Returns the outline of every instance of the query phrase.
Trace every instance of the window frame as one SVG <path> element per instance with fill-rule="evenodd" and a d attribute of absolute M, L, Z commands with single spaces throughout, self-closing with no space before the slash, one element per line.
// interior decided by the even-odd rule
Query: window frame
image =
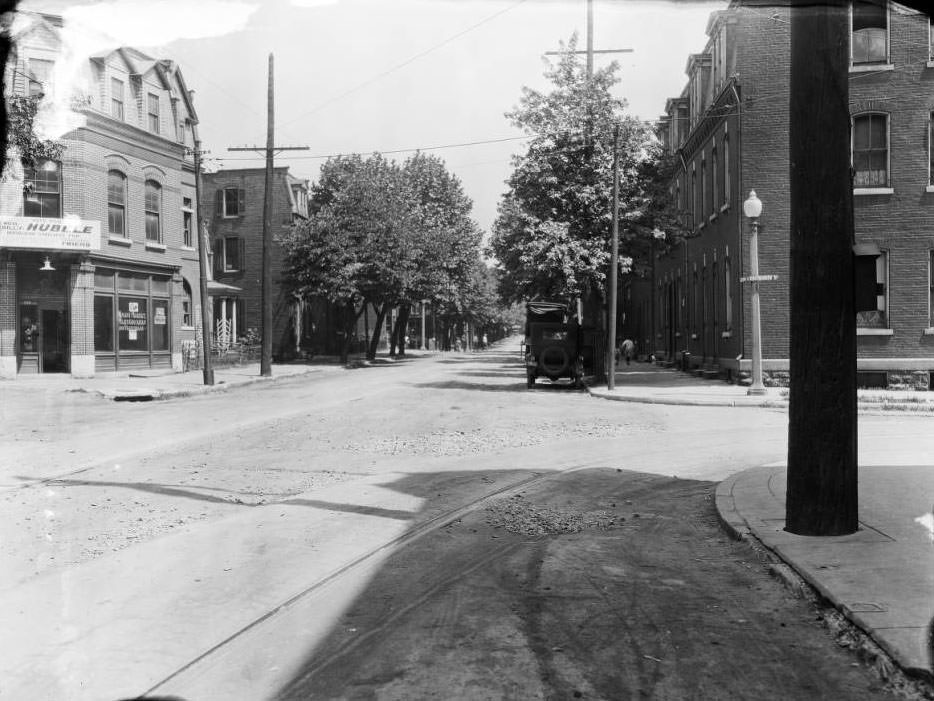
<path fill-rule="evenodd" d="M 218 212 L 222 218 L 235 218 L 244 216 L 245 212 L 245 189 L 235 186 L 227 186 L 219 189 L 218 193 Z M 227 205 L 233 205 L 234 201 L 236 204 L 235 209 Z M 228 197 L 228 193 L 233 193 L 232 199 Z"/>
<path fill-rule="evenodd" d="M 144 205 L 145 233 L 147 243 L 161 244 L 163 240 L 162 219 L 161 215 L 163 202 L 162 187 L 161 183 L 151 178 L 145 181 L 144 188 Z M 159 197 L 155 202 L 156 207 L 152 208 L 151 190 Z M 156 230 L 155 234 L 155 238 L 152 236 L 150 222 L 155 221 Z"/>
<path fill-rule="evenodd" d="M 721 211 L 725 211 L 729 207 L 731 195 L 730 160 L 729 139 L 729 134 L 725 124 L 723 136 L 721 140 L 723 164 L 723 183 Z"/>
<path fill-rule="evenodd" d="M 929 278 L 928 307 L 928 327 L 927 332 L 930 334 L 934 333 L 934 249 L 929 249 L 929 263 L 928 274 Z"/>
<path fill-rule="evenodd" d="M 877 111 L 867 111 L 851 115 L 851 136 L 850 140 L 851 152 L 851 166 L 853 170 L 853 183 L 854 193 L 884 193 L 892 191 L 891 178 L 891 117 L 888 113 Z M 858 173 L 856 159 L 857 152 L 856 143 L 856 129 L 857 121 L 863 119 L 869 119 L 870 129 L 869 135 L 870 148 L 860 150 L 860 153 L 870 153 L 875 150 L 871 147 L 872 139 L 871 125 L 873 117 L 883 117 L 885 122 L 885 185 L 874 184 L 862 185 L 857 185 L 857 177 Z"/>
<path fill-rule="evenodd" d="M 120 79 L 115 77 L 111 77 L 111 117 L 119 121 L 125 121 L 125 83 Z M 118 93 L 117 87 L 119 84 L 119 100 L 116 96 Z"/>
<path fill-rule="evenodd" d="M 63 217 L 63 188 L 62 165 L 60 161 L 48 159 L 38 160 L 35 166 L 28 166 L 24 164 L 24 170 L 23 215 L 27 217 L 50 218 L 58 219 Z M 58 176 L 54 179 L 56 190 L 38 188 L 39 183 L 48 184 L 53 182 L 51 178 L 38 178 L 37 175 L 42 172 L 49 172 L 54 171 Z M 45 202 L 54 199 L 56 203 L 56 214 L 50 215 L 44 212 Z M 30 213 L 27 206 L 35 203 L 29 199 L 32 195 L 39 204 L 39 213 Z M 26 184 L 32 182 L 33 188 L 27 192 Z M 54 164 L 54 169 L 45 168 L 46 164 Z"/>
<path fill-rule="evenodd" d="M 183 233 L 183 240 L 182 245 L 186 248 L 194 248 L 194 236 L 193 227 L 194 221 L 193 198 L 183 197 L 182 213 Z"/>
<path fill-rule="evenodd" d="M 107 177 L 108 228 L 108 235 L 112 237 L 124 238 L 128 238 L 127 223 L 127 205 L 128 179 L 125 173 L 118 169 L 114 168 L 108 170 Z M 122 203 L 112 199 L 111 179 L 115 174 L 121 178 L 121 187 Z M 121 231 L 115 232 L 112 227 L 112 221 L 111 212 L 114 207 L 119 207 L 122 215 L 122 222 Z"/>
<path fill-rule="evenodd" d="M 161 133 L 161 109 L 159 95 L 155 93 L 147 92 L 147 125 L 150 132 L 157 134 Z"/>
<path fill-rule="evenodd" d="M 854 37 L 854 7 L 859 0 L 851 0 L 849 11 L 849 49 L 851 70 L 871 70 L 889 66 L 891 59 L 891 14 L 888 0 L 883 0 L 884 6 L 883 10 L 885 18 L 884 36 L 885 40 L 885 55 L 883 59 L 875 59 L 856 61 L 854 53 L 855 42 Z M 876 27 L 868 27 L 856 31 L 862 32 L 873 29 L 880 29 Z M 876 4 L 869 0 L 865 0 L 867 4 Z"/>
<path fill-rule="evenodd" d="M 891 335 L 890 300 L 890 269 L 889 250 L 880 248 L 878 255 L 868 256 L 874 258 L 876 292 L 876 310 L 857 311 L 857 335 Z M 880 286 L 882 293 L 878 292 Z"/>
<path fill-rule="evenodd" d="M 929 174 L 928 183 L 926 187 L 926 192 L 934 192 L 934 110 L 929 112 L 928 139 L 928 147 L 929 157 L 928 162 Z"/>

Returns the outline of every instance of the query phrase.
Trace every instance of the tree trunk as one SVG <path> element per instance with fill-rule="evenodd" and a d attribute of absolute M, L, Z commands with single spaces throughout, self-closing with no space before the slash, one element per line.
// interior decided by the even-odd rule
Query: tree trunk
<path fill-rule="evenodd" d="M 346 365 L 349 360 L 350 349 L 357 320 L 365 307 L 365 301 L 359 311 L 353 302 L 349 302 L 343 306 L 342 311 L 343 341 L 341 351 L 341 363 Z"/>
<path fill-rule="evenodd" d="M 786 515 L 786 530 L 795 534 L 822 536 L 847 534 L 857 531 L 857 411 L 856 388 L 856 317 L 854 299 L 853 216 L 848 103 L 849 28 L 848 3 L 801 5 L 792 6 L 790 98 L 790 201 L 791 205 L 790 278 L 790 386 Z"/>
<path fill-rule="evenodd" d="M 366 355 L 367 360 L 374 360 L 376 356 L 381 332 L 387 307 L 386 302 L 378 306 L 372 335 L 368 340 L 369 343 Z"/>
<path fill-rule="evenodd" d="M 404 304 L 399 308 L 399 312 L 397 316 L 393 333 L 395 346 L 398 350 L 398 355 L 404 356 L 406 347 L 405 340 L 411 308 L 409 304 Z"/>

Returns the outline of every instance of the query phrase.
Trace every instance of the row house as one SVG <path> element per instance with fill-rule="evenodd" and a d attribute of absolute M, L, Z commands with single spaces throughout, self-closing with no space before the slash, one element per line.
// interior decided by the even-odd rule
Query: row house
<path fill-rule="evenodd" d="M 687 58 L 687 83 L 681 95 L 668 100 L 658 134 L 679 167 L 668 191 L 689 236 L 655 256 L 650 273 L 630 279 L 623 288 L 624 332 L 638 340 L 643 353 L 731 378 L 749 370 L 752 340 L 750 290 L 740 280 L 750 274 L 749 248 L 750 224 L 743 214 L 743 201 L 753 189 L 764 203 L 759 232 L 759 271 L 778 279 L 760 284 L 763 371 L 768 383 L 786 383 L 788 367 L 790 222 L 788 113 L 790 50 L 789 6 L 732 1 L 727 9 L 710 14 L 705 51 Z M 850 77 L 849 88 L 856 244 L 856 296 L 863 310 L 857 314 L 858 369 L 862 385 L 929 387 L 934 363 L 934 59 L 930 17 L 894 2 L 856 1 L 850 4 Z"/>
<path fill-rule="evenodd" d="M 262 277 L 265 168 L 239 169 L 225 169 L 203 175 L 202 207 L 210 238 L 213 279 L 212 314 L 216 342 L 222 345 L 262 332 Z M 270 267 L 273 311 L 272 352 L 277 361 L 297 357 L 313 344 L 312 336 L 319 328 L 314 306 L 289 291 L 283 280 L 286 253 L 274 237 L 287 230 L 295 223 L 308 217 L 308 181 L 292 176 L 287 167 L 275 167 L 272 174 Z"/>
<path fill-rule="evenodd" d="M 0 377 L 13 378 L 19 374 L 59 372 L 85 377 L 103 371 L 161 368 L 182 370 L 182 345 L 195 339 L 199 305 L 197 234 L 195 224 L 195 181 L 192 154 L 198 121 L 188 88 L 177 64 L 125 47 L 92 55 L 77 65 L 63 65 L 63 26 L 59 16 L 20 12 L 10 32 L 14 48 L 5 75 L 7 95 L 35 95 L 43 112 L 64 114 L 69 120 L 59 138 L 65 149 L 62 158 L 23 167 L 13 152 L 0 187 Z"/>

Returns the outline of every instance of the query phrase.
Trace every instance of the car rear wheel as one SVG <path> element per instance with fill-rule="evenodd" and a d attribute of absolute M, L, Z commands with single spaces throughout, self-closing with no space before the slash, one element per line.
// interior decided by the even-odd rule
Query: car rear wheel
<path fill-rule="evenodd" d="M 568 368 L 569 358 L 565 348 L 558 346 L 549 346 L 544 349 L 540 358 L 540 365 L 547 375 L 551 377 L 559 376 Z"/>

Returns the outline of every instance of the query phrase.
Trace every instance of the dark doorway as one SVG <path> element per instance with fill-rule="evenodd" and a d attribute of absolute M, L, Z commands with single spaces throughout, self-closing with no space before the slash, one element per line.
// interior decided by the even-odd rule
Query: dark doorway
<path fill-rule="evenodd" d="M 68 343 L 65 316 L 61 311 L 52 309 L 42 309 L 41 314 L 41 338 L 42 372 L 48 373 L 53 372 L 68 372 L 66 354 Z"/>

